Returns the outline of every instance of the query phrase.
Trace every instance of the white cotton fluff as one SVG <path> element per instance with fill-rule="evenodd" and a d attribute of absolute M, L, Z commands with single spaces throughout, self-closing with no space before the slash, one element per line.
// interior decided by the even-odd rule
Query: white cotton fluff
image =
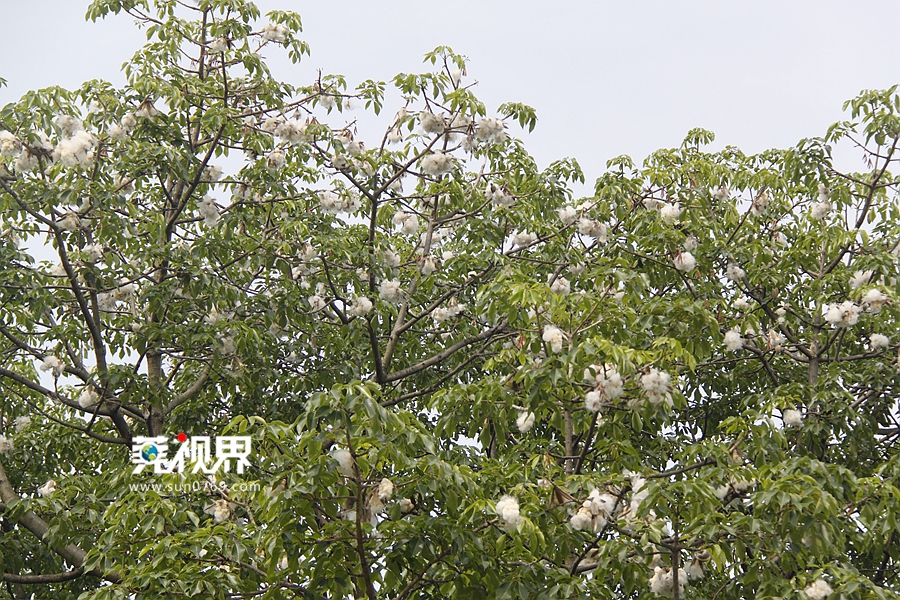
<path fill-rule="evenodd" d="M 398 280 L 384 280 L 379 285 L 379 297 L 385 301 L 394 304 L 398 304 L 402 301 L 404 296 L 400 281 Z"/>
<path fill-rule="evenodd" d="M 492 182 L 491 182 L 486 186 L 485 193 L 486 199 L 496 206 L 505 207 L 511 206 L 515 201 L 515 196 L 511 195 L 502 187 Z"/>
<path fill-rule="evenodd" d="M 338 463 L 339 472 L 346 477 L 354 477 L 354 461 L 352 455 L 348 449 L 339 449 L 333 452 L 332 456 Z"/>
<path fill-rule="evenodd" d="M 890 339 L 886 335 L 874 333 L 869 336 L 869 343 L 872 350 L 877 350 L 889 347 L 890 343 Z"/>
<path fill-rule="evenodd" d="M 432 317 L 435 323 L 439 325 L 445 321 L 456 316 L 465 310 L 465 304 L 458 304 L 453 301 L 446 307 L 441 307 L 435 308 L 432 312 Z"/>
<path fill-rule="evenodd" d="M 405 514 L 410 512 L 414 509 L 414 505 L 412 501 L 408 498 L 403 498 L 398 502 L 401 512 Z"/>
<path fill-rule="evenodd" d="M 93 263 L 100 261 L 103 257 L 104 252 L 102 246 L 95 244 L 85 246 L 83 250 L 86 256 L 85 258 L 88 262 Z"/>
<path fill-rule="evenodd" d="M 826 218 L 831 212 L 833 207 L 830 202 L 826 201 L 824 202 L 820 202 L 814 203 L 810 211 L 810 217 L 815 220 L 822 220 Z"/>
<path fill-rule="evenodd" d="M 743 348 L 743 339 L 739 330 L 732 329 L 727 332 L 724 337 L 724 343 L 727 350 L 735 352 Z"/>
<path fill-rule="evenodd" d="M 232 514 L 232 510 L 229 502 L 224 499 L 219 499 L 205 509 L 204 512 L 213 516 L 215 523 L 221 523 L 231 518 Z"/>
<path fill-rule="evenodd" d="M 692 271 L 696 266 L 696 259 L 689 251 L 684 251 L 677 254 L 674 260 L 674 265 L 677 270 L 684 272 Z"/>
<path fill-rule="evenodd" d="M 879 290 L 877 289 L 871 289 L 866 293 L 862 299 L 862 306 L 868 313 L 877 314 L 889 300 L 888 296 Z"/>
<path fill-rule="evenodd" d="M 571 206 L 565 206 L 557 209 L 557 214 L 559 218 L 563 225 L 567 227 L 573 224 L 577 217 L 577 212 L 575 208 Z"/>
<path fill-rule="evenodd" d="M 571 287 L 570 283 L 566 278 L 558 276 L 550 285 L 550 289 L 553 293 L 561 295 L 568 295 L 571 291 Z"/>
<path fill-rule="evenodd" d="M 429 134 L 440 134 L 444 132 L 446 128 L 446 123 L 444 117 L 441 115 L 436 115 L 429 111 L 423 111 L 419 113 L 419 121 L 423 131 Z"/>
<path fill-rule="evenodd" d="M 561 352 L 563 348 L 564 338 L 563 332 L 555 326 L 548 324 L 544 326 L 542 337 L 542 340 L 547 343 L 550 344 L 552 352 L 557 353 Z"/>
<path fill-rule="evenodd" d="M 14 448 L 13 442 L 4 435 L 0 434 L 0 454 L 7 455 L 13 452 Z"/>
<path fill-rule="evenodd" d="M 350 313 L 358 317 L 363 317 L 373 310 L 373 304 L 371 300 L 366 297 L 358 297 L 354 299 L 353 303 L 349 309 Z"/>
<path fill-rule="evenodd" d="M 478 140 L 493 143 L 501 142 L 506 139 L 505 124 L 501 119 L 494 117 L 487 117 L 479 120 L 475 128 L 475 136 Z"/>
<path fill-rule="evenodd" d="M 785 427 L 798 427 L 802 425 L 804 416 L 801 412 L 795 409 L 787 409 L 782 412 L 782 417 Z"/>
<path fill-rule="evenodd" d="M 203 219 L 206 227 L 215 227 L 219 220 L 220 214 L 214 199 L 206 195 L 198 204 L 198 212 Z"/>
<path fill-rule="evenodd" d="M 826 600 L 833 592 L 833 590 L 829 584 L 822 579 L 818 579 L 804 589 L 804 594 L 811 600 Z"/>
<path fill-rule="evenodd" d="M 755 197 L 752 202 L 750 211 L 754 216 L 758 216 L 764 213 L 767 209 L 771 201 L 771 197 L 767 191 L 763 191 Z"/>
<path fill-rule="evenodd" d="M 279 148 L 276 148 L 269 153 L 266 159 L 266 167 L 270 170 L 276 171 L 281 169 L 285 163 L 285 152 Z"/>
<path fill-rule="evenodd" d="M 208 182 L 216 182 L 220 180 L 223 175 L 223 171 L 221 167 L 213 165 L 207 165 L 203 170 L 201 174 L 201 181 Z"/>
<path fill-rule="evenodd" d="M 392 249 L 388 249 L 384 251 L 384 260 L 386 265 L 390 268 L 394 269 L 399 267 L 401 263 L 401 257 L 397 252 Z"/>
<path fill-rule="evenodd" d="M 535 414 L 532 412 L 524 411 L 520 411 L 518 417 L 516 421 L 517 429 L 522 433 L 527 433 L 532 427 L 535 421 Z"/>
<path fill-rule="evenodd" d="M 14 166 L 15 171 L 22 173 L 29 172 L 35 169 L 39 165 L 38 155 L 34 153 L 28 148 L 24 148 L 17 156 Z"/>
<path fill-rule="evenodd" d="M 426 276 L 428 276 L 432 274 L 438 270 L 436 259 L 434 256 L 429 255 L 423 259 L 421 269 L 421 273 Z"/>
<path fill-rule="evenodd" d="M 622 396 L 624 392 L 624 382 L 621 375 L 614 366 L 610 364 L 603 365 L 593 364 L 584 370 L 584 379 L 596 386 L 596 391 L 600 393 L 602 397 L 610 400 L 614 400 Z"/>
<path fill-rule="evenodd" d="M 37 491 L 40 496 L 46 498 L 50 497 L 54 493 L 57 488 L 57 483 L 52 479 L 47 481 L 44 485 L 39 487 Z"/>
<path fill-rule="evenodd" d="M 671 597 L 675 597 L 675 578 L 672 568 L 656 566 L 654 570 L 654 574 L 649 581 L 650 589 L 656 596 Z M 680 598 L 684 598 L 684 587 L 688 580 L 688 576 L 684 569 L 678 569 L 678 589 Z"/>
<path fill-rule="evenodd" d="M 92 163 L 94 157 L 94 153 L 93 149 L 97 142 L 96 138 L 88 132 L 82 130 L 75 133 L 72 137 L 61 140 L 54 151 L 53 156 L 54 161 L 58 161 L 68 167 L 78 165 L 86 167 Z"/>
<path fill-rule="evenodd" d="M 854 272 L 854 273 L 849 282 L 852 289 L 857 289 L 863 286 L 868 283 L 873 274 L 873 270 L 858 270 Z"/>
<path fill-rule="evenodd" d="M 60 135 L 63 137 L 71 137 L 83 130 L 83 122 L 78 118 L 68 115 L 62 115 L 62 114 L 55 117 L 54 122 L 60 129 Z"/>
<path fill-rule="evenodd" d="M 697 249 L 699 245 L 699 241 L 694 235 L 689 235 L 685 240 L 683 244 L 683 249 L 687 251 L 691 252 Z"/>
<path fill-rule="evenodd" d="M 495 509 L 497 514 L 504 522 L 505 529 L 510 533 L 516 530 L 521 520 L 519 509 L 519 505 L 517 499 L 508 495 L 504 495 L 496 504 Z"/>
<path fill-rule="evenodd" d="M 745 277 L 746 273 L 742 268 L 735 264 L 731 262 L 726 269 L 726 276 L 729 280 L 734 281 L 739 281 Z"/>
<path fill-rule="evenodd" d="M 750 308 L 750 304 L 747 298 L 743 296 L 737 298 L 733 303 L 733 307 L 738 310 L 744 311 Z"/>
<path fill-rule="evenodd" d="M 775 329 L 769 329 L 765 335 L 767 349 L 777 352 L 781 352 L 786 341 L 786 337 L 779 331 Z"/>
<path fill-rule="evenodd" d="M 281 24 L 269 23 L 262 28 L 262 37 L 267 40 L 278 43 L 284 42 L 288 33 L 288 28 Z"/>
<path fill-rule="evenodd" d="M 54 377 L 59 377 L 62 373 L 65 367 L 65 364 L 61 362 L 59 358 L 53 355 L 45 357 L 39 369 L 44 372 L 51 371 Z"/>
<path fill-rule="evenodd" d="M 679 202 L 675 202 L 675 203 L 663 205 L 659 212 L 661 218 L 668 223 L 673 223 L 679 220 L 682 213 L 682 208 Z"/>
<path fill-rule="evenodd" d="M 25 416 L 20 416 L 15 419 L 15 430 L 17 434 L 21 432 L 29 427 L 32 421 L 31 417 Z"/>
<path fill-rule="evenodd" d="M 71 232 L 76 230 L 81 227 L 81 220 L 77 213 L 69 210 L 58 223 L 61 228 Z"/>
<path fill-rule="evenodd" d="M 435 152 L 426 156 L 420 161 L 420 170 L 427 175 L 435 176 L 439 176 L 452 172 L 454 165 L 454 160 L 452 156 L 441 152 Z"/>
<path fill-rule="evenodd" d="M 570 525 L 574 531 L 582 531 L 592 529 L 593 521 L 593 516 L 588 509 L 583 506 L 573 513 L 570 519 Z"/>
<path fill-rule="evenodd" d="M 686 574 L 689 581 L 695 581 L 703 578 L 704 576 L 703 562 L 695 558 L 690 561 L 684 568 Z"/>
<path fill-rule="evenodd" d="M 308 297 L 307 300 L 313 312 L 317 312 L 323 310 L 327 305 L 326 301 L 321 295 L 315 294 Z"/>
<path fill-rule="evenodd" d="M 598 412 L 601 410 L 603 403 L 603 395 L 600 391 L 592 390 L 585 395 L 585 408 L 591 412 Z"/>
<path fill-rule="evenodd" d="M 403 134 L 401 130 L 397 127 L 392 127 L 389 131 L 386 138 L 388 144 L 395 144 L 401 142 L 403 139 Z"/>
<path fill-rule="evenodd" d="M 857 324 L 861 310 L 861 307 L 850 301 L 846 301 L 838 305 L 830 305 L 824 316 L 826 321 L 840 328 L 850 327 Z"/>
<path fill-rule="evenodd" d="M 108 127 L 107 133 L 111 139 L 120 141 L 126 139 L 129 133 L 128 129 L 117 123 L 115 123 Z"/>
<path fill-rule="evenodd" d="M 380 482 L 377 490 L 377 494 L 379 498 L 382 502 L 386 502 L 390 501 L 393 495 L 394 489 L 394 484 L 388 478 L 383 478 Z"/>
<path fill-rule="evenodd" d="M 713 194 L 714 199 L 721 201 L 726 199 L 730 197 L 730 190 L 724 186 L 720 186 Z"/>
<path fill-rule="evenodd" d="M 137 122 L 135 115 L 131 113 L 126 113 L 122 118 L 121 123 L 123 127 L 130 131 L 132 129 L 136 126 Z"/>
<path fill-rule="evenodd" d="M 307 140 L 306 133 L 306 124 L 296 119 L 291 119 L 277 125 L 274 129 L 274 135 L 288 143 L 294 145 L 301 144 Z"/>
<path fill-rule="evenodd" d="M 652 405 L 657 406 L 664 401 L 670 406 L 672 406 L 670 375 L 666 372 L 651 368 L 648 372 L 641 376 L 641 385 L 648 399 Z"/>
<path fill-rule="evenodd" d="M 524 247 L 529 246 L 534 243 L 538 240 L 538 236 L 532 232 L 525 231 L 521 232 L 516 232 L 513 234 L 512 241 L 513 245 L 517 247 Z"/>
<path fill-rule="evenodd" d="M 606 243 L 607 239 L 607 230 L 605 225 L 597 220 L 586 217 L 580 217 L 577 222 L 577 229 L 578 233 L 592 238 L 602 243 Z"/>
<path fill-rule="evenodd" d="M 22 149 L 22 143 L 15 135 L 8 131 L 2 130 L 0 133 L 0 156 L 9 157 L 16 156 Z"/>
<path fill-rule="evenodd" d="M 419 228 L 419 224 L 418 217 L 414 214 L 407 213 L 401 210 L 394 214 L 392 221 L 395 225 L 399 227 L 402 233 L 410 235 L 416 233 Z"/>

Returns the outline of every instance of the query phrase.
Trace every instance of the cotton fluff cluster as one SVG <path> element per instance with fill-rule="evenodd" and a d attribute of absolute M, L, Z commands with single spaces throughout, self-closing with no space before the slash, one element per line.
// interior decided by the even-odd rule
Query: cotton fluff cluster
<path fill-rule="evenodd" d="M 435 308 L 432 312 L 432 318 L 438 326 L 450 318 L 454 318 L 465 310 L 466 306 L 465 304 L 457 304 L 454 298 L 447 307 L 441 307 Z"/>
<path fill-rule="evenodd" d="M 669 567 L 656 566 L 653 575 L 649 581 L 650 589 L 656 596 L 669 597 L 675 597 L 675 579 L 673 569 Z M 678 597 L 684 598 L 684 588 L 688 579 L 688 575 L 685 569 L 678 569 Z"/>
<path fill-rule="evenodd" d="M 64 370 L 65 364 L 61 362 L 59 358 L 53 355 L 46 356 L 39 367 L 42 372 L 51 371 L 54 377 L 59 377 Z"/>
<path fill-rule="evenodd" d="M 31 425 L 32 419 L 27 416 L 19 416 L 14 420 L 15 425 L 15 429 L 16 433 L 20 433 Z"/>
<path fill-rule="evenodd" d="M 363 317 L 373 310 L 373 302 L 366 297 L 356 297 L 353 302 L 348 311 L 355 316 L 359 317 Z"/>
<path fill-rule="evenodd" d="M 889 301 L 889 297 L 878 289 L 871 289 L 866 293 L 862 299 L 862 307 L 865 311 L 876 315 Z"/>
<path fill-rule="evenodd" d="M 57 483 L 52 479 L 47 481 L 44 485 L 39 487 L 37 491 L 40 496 L 44 498 L 49 498 L 54 493 L 57 488 Z"/>
<path fill-rule="evenodd" d="M 348 478 L 354 476 L 354 461 L 351 453 L 346 449 L 338 449 L 333 452 L 332 456 L 337 461 L 340 474 Z"/>
<path fill-rule="evenodd" d="M 81 220 L 77 213 L 73 211 L 67 211 L 63 218 L 58 221 L 59 226 L 67 231 L 75 231 L 81 227 Z"/>
<path fill-rule="evenodd" d="M 781 352 L 786 341 L 786 337 L 778 330 L 773 328 L 768 330 L 767 331 L 765 337 L 767 349 L 776 352 Z"/>
<path fill-rule="evenodd" d="M 818 200 L 812 207 L 810 211 L 810 217 L 815 220 L 821 220 L 827 217 L 831 212 L 833 208 L 831 203 L 829 200 L 829 192 L 824 184 L 819 184 L 818 189 Z"/>
<path fill-rule="evenodd" d="M 568 295 L 571 291 L 571 287 L 570 283 L 565 277 L 557 276 L 550 284 L 550 288 L 551 292 L 561 295 Z"/>
<path fill-rule="evenodd" d="M 0 454 L 7 455 L 11 453 L 14 449 L 13 442 L 4 435 L 0 434 Z"/>
<path fill-rule="evenodd" d="M 726 269 L 725 273 L 727 278 L 732 281 L 739 281 L 744 278 L 746 274 L 744 270 L 740 267 L 734 263 L 730 263 Z"/>
<path fill-rule="evenodd" d="M 206 195 L 198 204 L 198 212 L 204 221 L 204 225 L 208 227 L 215 227 L 218 222 L 220 215 L 219 211 L 214 199 Z"/>
<path fill-rule="evenodd" d="M 755 197 L 751 204 L 750 212 L 755 216 L 759 216 L 765 213 L 771 201 L 771 197 L 767 191 L 763 191 Z"/>
<path fill-rule="evenodd" d="M 648 372 L 641 376 L 641 385 L 649 401 L 652 405 L 657 406 L 664 402 L 671 407 L 672 405 L 670 376 L 666 372 L 651 368 Z"/>
<path fill-rule="evenodd" d="M 419 113 L 419 121 L 423 131 L 429 134 L 442 134 L 446 128 L 446 123 L 444 117 L 441 115 L 436 115 L 429 111 L 423 111 Z"/>
<path fill-rule="evenodd" d="M 617 503 L 617 497 L 607 493 L 601 493 L 598 489 L 594 489 L 578 509 L 570 516 L 570 526 L 577 531 L 591 531 L 595 533 L 603 529 L 607 524 L 608 519 L 614 511 Z"/>
<path fill-rule="evenodd" d="M 802 413 L 795 409 L 785 409 L 782 413 L 782 417 L 785 427 L 797 427 L 801 426 L 804 418 Z"/>
<path fill-rule="evenodd" d="M 508 495 L 504 495 L 496 504 L 495 509 L 497 514 L 504 522 L 504 526 L 507 531 L 511 533 L 516 530 L 521 520 L 519 509 L 519 505 L 517 499 Z"/>
<path fill-rule="evenodd" d="M 836 327 L 843 328 L 850 327 L 857 324 L 862 308 L 851 301 L 846 301 L 838 305 L 831 305 L 825 313 L 824 317 L 827 322 L 832 324 Z"/>
<path fill-rule="evenodd" d="M 288 33 L 288 28 L 281 24 L 269 23 L 262 28 L 262 37 L 267 40 L 278 43 L 284 42 Z"/>
<path fill-rule="evenodd" d="M 87 410 L 92 408 L 99 403 L 99 395 L 92 385 L 87 385 L 82 391 L 78 399 L 78 403 L 81 408 Z"/>
<path fill-rule="evenodd" d="M 514 203 L 516 198 L 500 186 L 490 181 L 485 190 L 485 197 L 494 205 L 502 207 L 509 207 Z"/>
<path fill-rule="evenodd" d="M 504 141 L 507 136 L 505 130 L 505 124 L 501 119 L 493 117 L 487 117 L 479 120 L 475 129 L 475 136 L 478 140 L 493 143 L 498 143 Z"/>
<path fill-rule="evenodd" d="M 224 499 L 220 499 L 215 501 L 212 505 L 207 506 L 204 510 L 205 513 L 213 516 L 215 523 L 220 523 L 230 519 L 232 515 L 232 509 L 230 503 Z"/>
<path fill-rule="evenodd" d="M 320 204 L 324 211 L 330 214 L 336 214 L 341 212 L 352 213 L 359 209 L 360 205 L 360 200 L 358 196 L 354 194 L 339 195 L 332 191 L 319 191 L 317 194 Z"/>
<path fill-rule="evenodd" d="M 379 285 L 379 297 L 383 300 L 390 303 L 395 304 L 401 303 L 404 297 L 404 293 L 399 280 L 384 280 Z"/>
<path fill-rule="evenodd" d="M 527 433 L 532 427 L 535 421 L 535 414 L 532 412 L 524 411 L 520 411 L 517 419 L 516 423 L 518 430 L 522 433 Z"/>
<path fill-rule="evenodd" d="M 727 331 L 724 337 L 724 343 L 728 351 L 736 352 L 743 348 L 743 339 L 738 328 Z"/>
<path fill-rule="evenodd" d="M 870 346 L 873 351 L 889 347 L 890 343 L 890 339 L 886 335 L 874 333 L 869 336 L 869 342 Z"/>
<path fill-rule="evenodd" d="M 415 234 L 418 230 L 419 226 L 419 222 L 416 215 L 400 210 L 394 214 L 392 221 L 395 226 L 399 226 L 402 233 L 407 234 Z"/>
<path fill-rule="evenodd" d="M 600 365 L 596 364 L 590 366 L 584 370 L 584 379 L 596 387 L 585 396 L 585 407 L 592 412 L 597 412 L 601 409 L 604 398 L 610 400 L 614 400 L 622 396 L 624 392 L 624 382 L 622 377 L 615 367 L 610 364 Z"/>
<path fill-rule="evenodd" d="M 571 226 L 576 220 L 578 215 L 577 211 L 574 207 L 570 206 L 565 206 L 557 209 L 557 214 L 560 220 L 565 227 Z"/>
<path fill-rule="evenodd" d="M 562 330 L 551 324 L 544 325 L 542 340 L 550 345 L 552 352 L 557 353 L 562 352 L 564 340 L 565 339 Z"/>
<path fill-rule="evenodd" d="M 53 159 L 69 167 L 77 165 L 87 167 L 92 163 L 94 156 L 94 148 L 97 143 L 97 139 L 89 133 L 83 130 L 81 121 L 69 116 L 62 115 L 56 118 L 56 122 L 61 128 L 61 133 L 66 137 L 61 139 L 53 153 Z"/>
<path fill-rule="evenodd" d="M 286 158 L 283 149 L 277 148 L 271 151 L 267 156 L 266 161 L 266 167 L 270 170 L 275 171 L 279 170 L 284 166 Z"/>
<path fill-rule="evenodd" d="M 869 282 L 873 274 L 873 270 L 858 270 L 854 272 L 854 273 L 849 282 L 852 289 L 856 289 L 860 288 Z"/>
<path fill-rule="evenodd" d="M 822 579 L 818 579 L 804 589 L 805 595 L 811 600 L 826 600 L 834 591 L 828 583 Z"/>
<path fill-rule="evenodd" d="M 273 131 L 274 135 L 288 143 L 294 145 L 300 144 L 307 141 L 306 130 L 306 124 L 296 119 L 290 119 L 276 125 Z"/>
<path fill-rule="evenodd" d="M 576 228 L 579 234 L 590 237 L 604 244 L 607 242 L 607 229 L 604 224 L 597 220 L 586 217 L 582 217 L 578 219 Z"/>
<path fill-rule="evenodd" d="M 513 233 L 512 241 L 513 245 L 520 248 L 528 246 L 535 243 L 538 239 L 538 236 L 534 233 L 526 231 L 518 232 L 519 231 Z"/>
<path fill-rule="evenodd" d="M 678 271 L 687 272 L 693 271 L 696 266 L 696 258 L 688 251 L 682 251 L 677 254 L 673 262 L 675 267 Z"/>
<path fill-rule="evenodd" d="M 668 223 L 675 223 L 680 217 L 683 210 L 680 203 L 676 202 L 671 204 L 664 204 L 660 209 L 659 213 L 661 218 Z"/>
<path fill-rule="evenodd" d="M 454 160 L 452 156 L 441 152 L 435 152 L 426 156 L 420 161 L 420 170 L 427 175 L 436 176 L 440 176 L 448 173 L 452 171 L 454 166 Z"/>
<path fill-rule="evenodd" d="M 0 156 L 7 157 L 11 157 L 17 155 L 22 149 L 22 143 L 15 135 L 8 131 L 2 130 L 0 133 Z"/>

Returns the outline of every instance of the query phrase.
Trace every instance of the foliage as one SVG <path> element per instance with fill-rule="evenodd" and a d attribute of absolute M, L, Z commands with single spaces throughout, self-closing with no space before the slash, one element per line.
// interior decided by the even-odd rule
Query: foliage
<path fill-rule="evenodd" d="M 147 31 L 148 43 L 126 64 L 124 89 L 94 79 L 75 91 L 51 88 L 29 93 L 0 111 L 0 353 L 0 574 L 0 598 L 396 598 L 648 598 L 653 597 L 804 598 L 895 598 L 900 590 L 898 417 L 897 268 L 900 263 L 900 208 L 891 171 L 900 138 L 900 99 L 895 90 L 867 91 L 847 104 L 850 119 L 792 148 L 749 156 L 732 147 L 708 153 L 713 133 L 692 129 L 681 148 L 658 150 L 639 167 L 627 156 L 611 161 L 590 197 L 575 200 L 569 186 L 584 179 L 576 161 L 564 159 L 541 169 L 508 127 L 534 129 L 538 117 L 528 105 L 507 103 L 491 114 L 465 82 L 465 58 L 442 46 L 426 56 L 431 73 L 398 75 L 393 83 L 405 103 L 383 134 L 363 140 L 355 127 L 329 127 L 355 103 L 376 114 L 392 99 L 383 82 L 367 81 L 350 90 L 342 76 L 319 75 L 307 86 L 273 79 L 261 52 L 284 51 L 296 63 L 306 54 L 299 15 L 279 10 L 264 17 L 245 0 L 94 1 L 89 19 L 127 12 Z M 187 435 L 251 435 L 253 467 L 213 488 L 198 473 L 133 474 L 134 438 Z M 865 173 L 840 173 L 832 163 L 832 146 L 855 143 L 869 167 Z"/>

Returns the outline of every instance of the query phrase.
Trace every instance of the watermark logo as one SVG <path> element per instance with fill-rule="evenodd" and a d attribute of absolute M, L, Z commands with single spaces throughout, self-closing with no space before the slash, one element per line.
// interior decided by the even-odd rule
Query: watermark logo
<path fill-rule="evenodd" d="M 199 436 L 189 437 L 183 433 L 178 433 L 177 440 L 180 444 L 175 450 L 174 456 L 169 460 L 169 438 L 165 436 L 145 437 L 134 437 L 132 444 L 132 462 L 135 466 L 133 473 L 137 474 L 142 473 L 145 468 L 151 466 L 155 474 L 172 473 L 201 473 L 209 475 L 219 472 L 230 472 L 234 461 L 237 474 L 243 474 L 244 468 L 251 466 L 248 459 L 251 449 L 251 436 L 220 436 L 213 438 L 209 436 Z M 213 439 L 215 439 L 215 451 L 213 455 Z"/>

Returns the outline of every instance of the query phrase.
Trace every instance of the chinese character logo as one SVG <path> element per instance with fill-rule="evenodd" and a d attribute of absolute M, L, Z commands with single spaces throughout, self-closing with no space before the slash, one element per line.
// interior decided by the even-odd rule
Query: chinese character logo
<path fill-rule="evenodd" d="M 169 456 L 169 440 L 166 436 L 144 437 L 134 437 L 132 448 L 132 462 L 135 466 L 134 473 L 138 474 L 151 465 L 154 473 L 194 473 L 213 474 L 220 471 L 229 472 L 234 461 L 237 473 L 242 474 L 250 464 L 248 458 L 251 451 L 251 438 L 247 436 L 220 436 L 215 439 L 215 452 L 213 456 L 213 438 L 206 436 L 198 436 L 190 438 L 181 432 L 177 438 L 180 444 L 170 461 Z"/>

